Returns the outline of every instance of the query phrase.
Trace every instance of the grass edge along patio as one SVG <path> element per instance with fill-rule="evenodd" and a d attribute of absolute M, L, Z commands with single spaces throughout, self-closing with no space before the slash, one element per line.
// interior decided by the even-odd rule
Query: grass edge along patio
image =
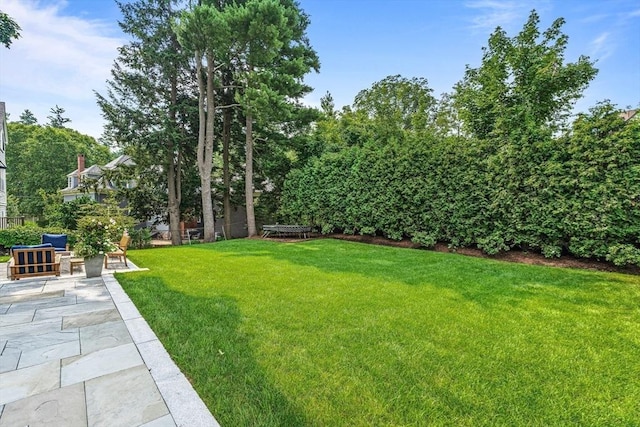
<path fill-rule="evenodd" d="M 640 277 L 629 275 L 516 264 L 435 252 L 387 247 L 324 239 L 289 244 L 251 239 L 131 252 L 131 260 L 150 271 L 116 276 L 221 425 L 631 425 L 640 421 L 640 383 L 634 373 L 640 371 Z"/>

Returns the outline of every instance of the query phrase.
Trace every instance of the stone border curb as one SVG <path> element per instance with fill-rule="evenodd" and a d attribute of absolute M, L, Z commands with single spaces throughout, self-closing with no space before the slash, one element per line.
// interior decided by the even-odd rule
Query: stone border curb
<path fill-rule="evenodd" d="M 130 299 L 112 274 L 103 274 L 102 278 L 118 310 L 123 318 L 129 332 L 138 350 L 150 372 L 177 426 L 184 427 L 221 427 L 215 419 L 192 386 L 173 361 L 144 318 L 140 315 Z M 134 268 L 129 271 L 136 271 Z"/>

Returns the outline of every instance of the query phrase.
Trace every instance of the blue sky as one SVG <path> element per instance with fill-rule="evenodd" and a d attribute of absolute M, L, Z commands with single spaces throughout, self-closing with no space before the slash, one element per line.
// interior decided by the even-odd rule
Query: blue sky
<path fill-rule="evenodd" d="M 436 95 L 451 91 L 454 84 L 463 78 L 465 65 L 479 66 L 481 57 L 481 49 L 496 26 L 501 25 L 511 37 L 521 29 L 532 9 L 536 9 L 541 17 L 541 30 L 546 29 L 559 16 L 567 21 L 562 30 L 570 37 L 565 60 L 574 61 L 582 54 L 596 60 L 599 73 L 576 106 L 576 111 L 585 111 L 600 100 L 609 99 L 620 107 L 639 107 L 640 100 L 640 2 L 634 0 L 300 0 L 301 6 L 311 17 L 308 35 L 321 60 L 321 73 L 308 75 L 307 82 L 316 90 L 304 100 L 311 105 L 319 105 L 320 97 L 330 91 L 338 107 L 351 104 L 356 93 L 391 74 L 427 78 Z M 0 0 L 0 9 L 12 16 L 23 27 L 22 36 L 9 50 L 0 47 L 0 100 L 5 101 L 12 120 L 16 120 L 25 107 L 32 110 L 41 123 L 45 123 L 50 108 L 57 104 L 66 109 L 66 115 L 72 120 L 70 127 L 98 138 L 101 134 L 103 122 L 92 91 L 103 93 L 118 47 L 126 42 L 126 36 L 119 31 L 120 12 L 114 0 Z"/>

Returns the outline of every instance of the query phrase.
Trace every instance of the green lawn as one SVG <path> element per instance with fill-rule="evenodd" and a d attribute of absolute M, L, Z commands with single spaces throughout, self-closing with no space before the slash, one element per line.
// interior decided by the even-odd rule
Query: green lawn
<path fill-rule="evenodd" d="M 323 239 L 289 244 L 258 240 L 243 240 L 130 252 L 130 259 L 151 271 L 116 275 L 120 282 L 222 426 L 357 426 L 452 425 L 459 426 L 640 425 L 640 277 L 636 276 L 512 264 L 457 255 Z"/>

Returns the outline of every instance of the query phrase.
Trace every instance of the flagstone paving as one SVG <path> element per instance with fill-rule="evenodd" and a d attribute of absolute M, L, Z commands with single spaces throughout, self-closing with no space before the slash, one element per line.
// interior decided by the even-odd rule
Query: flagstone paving
<path fill-rule="evenodd" d="M 111 267 L 99 278 L 86 279 L 82 273 L 57 277 L 0 281 L 0 426 L 67 426 L 71 427 L 106 426 L 112 427 L 219 426 L 216 421 L 113 276 Z M 129 261 L 130 269 L 138 269 Z"/>

